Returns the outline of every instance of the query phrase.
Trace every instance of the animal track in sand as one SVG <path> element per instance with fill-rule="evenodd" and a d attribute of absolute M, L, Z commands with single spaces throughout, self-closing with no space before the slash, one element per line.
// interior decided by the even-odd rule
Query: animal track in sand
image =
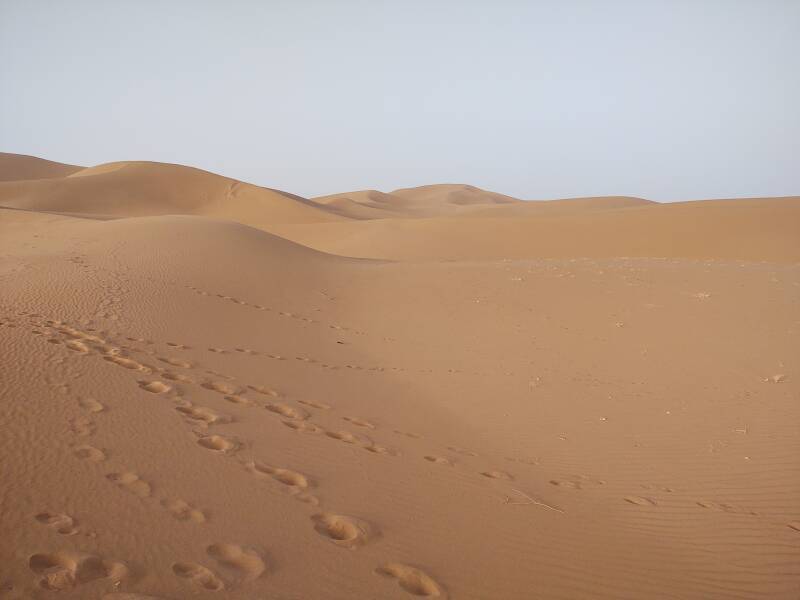
<path fill-rule="evenodd" d="M 371 429 L 375 429 L 376 427 L 374 424 L 368 421 L 355 417 L 348 416 L 344 416 L 342 419 L 357 426 L 366 428 Z"/>
<path fill-rule="evenodd" d="M 150 373 L 152 370 L 135 360 L 116 355 L 104 355 L 103 359 L 128 369 L 133 370 L 137 370 Z"/>
<path fill-rule="evenodd" d="M 380 575 L 396 579 L 399 585 L 406 591 L 413 595 L 425 597 L 439 597 L 443 596 L 443 591 L 440 585 L 422 570 L 405 564 L 397 563 L 391 563 L 378 568 L 375 572 Z"/>
<path fill-rule="evenodd" d="M 184 368 L 190 368 L 194 365 L 186 361 L 169 357 L 157 357 L 159 361 L 161 361 L 172 366 Z"/>
<path fill-rule="evenodd" d="M 582 489 L 582 485 L 580 481 L 566 480 L 554 480 L 549 480 L 549 484 L 560 487 L 564 487 L 574 489 Z"/>
<path fill-rule="evenodd" d="M 349 516 L 326 513 L 320 513 L 311 517 L 315 530 L 335 544 L 342 547 L 353 549 L 363 545 L 370 539 L 375 537 L 375 530 L 365 521 Z"/>
<path fill-rule="evenodd" d="M 350 444 L 356 444 L 361 442 L 358 436 L 348 431 L 343 430 L 341 431 L 325 431 L 325 435 L 334 439 Z"/>
<path fill-rule="evenodd" d="M 430 462 L 443 465 L 449 466 L 453 466 L 453 462 L 448 459 L 444 457 L 432 455 L 424 455 L 424 459 Z"/>
<path fill-rule="evenodd" d="M 84 445 L 76 447 L 73 451 L 73 454 L 78 458 L 82 460 L 87 460 L 93 462 L 103 462 L 106 458 L 106 454 L 101 450 L 89 445 Z"/>
<path fill-rule="evenodd" d="M 58 533 L 62 535 L 72 535 L 77 534 L 78 530 L 74 519 L 68 515 L 64 514 L 59 514 L 47 512 L 41 512 L 34 517 L 37 522 L 53 529 Z"/>
<path fill-rule="evenodd" d="M 206 381 L 201 384 L 201 387 L 213 391 L 226 395 L 235 395 L 241 392 L 238 387 L 226 382 Z"/>
<path fill-rule="evenodd" d="M 207 547 L 206 551 L 208 555 L 222 566 L 234 571 L 244 580 L 254 580 L 261 576 L 264 572 L 266 568 L 265 562 L 258 552 L 251 549 L 247 549 L 235 544 L 227 543 L 216 543 Z"/>
<path fill-rule="evenodd" d="M 513 476 L 507 472 L 500 470 L 491 470 L 480 473 L 485 477 L 493 479 L 500 479 L 510 481 L 514 480 Z"/>
<path fill-rule="evenodd" d="M 286 421 L 282 421 L 283 424 L 293 430 L 303 433 L 307 433 L 318 434 L 323 430 L 321 428 L 307 421 L 296 421 L 288 420 Z"/>
<path fill-rule="evenodd" d="M 187 345 L 177 343 L 173 342 L 166 342 L 166 345 L 179 350 L 186 350 L 191 349 L 191 347 Z"/>
<path fill-rule="evenodd" d="M 101 412 L 105 409 L 104 405 L 92 398 L 81 398 L 79 401 L 80 406 L 86 410 L 92 413 L 96 413 Z"/>
<path fill-rule="evenodd" d="M 171 386 L 170 386 L 163 382 L 154 380 L 155 381 L 151 381 L 142 380 L 138 382 L 140 387 L 146 391 L 156 394 L 164 393 L 171 390 Z"/>
<path fill-rule="evenodd" d="M 215 452 L 224 453 L 233 453 L 238 447 L 238 443 L 230 439 L 220 435 L 207 435 L 199 438 L 197 442 L 202 447 Z"/>
<path fill-rule="evenodd" d="M 297 400 L 299 403 L 315 408 L 323 410 L 328 410 L 332 408 L 330 405 L 323 403 L 314 401 L 306 400 Z"/>
<path fill-rule="evenodd" d="M 132 472 L 126 472 L 122 473 L 111 473 L 106 476 L 108 480 L 127 490 L 137 496 L 142 498 L 150 496 L 152 491 L 150 484 L 144 480 L 140 479 L 138 475 Z"/>
<path fill-rule="evenodd" d="M 233 403 L 242 405 L 247 406 L 253 406 L 256 404 L 249 399 L 238 395 L 226 395 L 224 398 L 225 400 Z"/>
<path fill-rule="evenodd" d="M 221 424 L 230 423 L 233 419 L 227 415 L 223 415 L 210 408 L 194 406 L 190 404 L 186 406 L 178 406 L 175 410 L 182 414 L 186 418 L 190 421 L 197 422 L 207 425 Z"/>
<path fill-rule="evenodd" d="M 268 476 L 296 491 L 308 488 L 310 484 L 306 476 L 292 470 L 274 467 L 257 461 L 248 463 L 247 468 L 256 474 Z"/>
<path fill-rule="evenodd" d="M 109 579 L 115 582 L 119 582 L 127 575 L 128 569 L 123 563 L 103 559 L 97 556 L 63 551 L 52 553 L 40 553 L 30 556 L 28 563 L 30 570 L 39 576 L 38 586 L 44 589 L 52 591 L 61 591 L 70 589 L 78 585 L 99 579 Z"/>
<path fill-rule="evenodd" d="M 657 502 L 650 498 L 638 496 L 627 496 L 622 499 L 631 504 L 642 506 L 657 506 Z"/>
<path fill-rule="evenodd" d="M 398 456 L 399 454 L 396 450 L 385 447 L 372 442 L 361 445 L 363 448 L 368 451 L 375 454 L 381 454 L 385 455 Z"/>
<path fill-rule="evenodd" d="M 185 501 L 180 499 L 168 499 L 166 498 L 161 501 L 162 506 L 166 509 L 177 519 L 181 521 L 192 521 L 196 523 L 204 523 L 207 518 L 204 512 L 194 507 Z"/>
<path fill-rule="evenodd" d="M 296 409 L 288 405 L 281 403 L 269 403 L 264 406 L 267 410 L 289 419 L 302 420 L 308 419 L 309 415 L 307 412 L 301 409 Z"/>
<path fill-rule="evenodd" d="M 76 352 L 83 353 L 89 353 L 89 348 L 84 342 L 77 340 L 71 340 L 65 343 L 67 348 Z"/>
<path fill-rule="evenodd" d="M 261 394 L 270 396 L 275 397 L 279 396 L 278 392 L 268 387 L 260 385 L 248 385 L 248 388 Z"/>
<path fill-rule="evenodd" d="M 199 564 L 188 562 L 177 562 L 172 565 L 172 570 L 174 574 L 180 578 L 185 579 L 207 590 L 214 591 L 218 591 L 224 589 L 224 583 L 209 569 Z"/>

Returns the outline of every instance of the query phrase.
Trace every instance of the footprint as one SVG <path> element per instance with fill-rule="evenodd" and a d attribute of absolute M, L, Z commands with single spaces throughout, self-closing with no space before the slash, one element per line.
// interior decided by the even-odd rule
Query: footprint
<path fill-rule="evenodd" d="M 453 466 L 453 462 L 448 459 L 444 457 L 432 455 L 427 455 L 423 457 L 427 461 L 442 465 Z"/>
<path fill-rule="evenodd" d="M 103 359 L 128 369 L 150 372 L 150 369 L 135 360 L 116 355 L 105 355 Z"/>
<path fill-rule="evenodd" d="M 67 348 L 76 352 L 83 353 L 89 353 L 89 348 L 86 344 L 81 341 L 77 340 L 71 340 L 65 343 Z"/>
<path fill-rule="evenodd" d="M 248 469 L 257 474 L 269 476 L 279 482 L 291 488 L 295 491 L 303 490 L 309 487 L 309 482 L 306 476 L 294 471 L 286 469 L 273 467 L 260 462 L 252 462 L 247 465 Z"/>
<path fill-rule="evenodd" d="M 175 410 L 185 416 L 188 420 L 201 423 L 207 425 L 222 424 L 229 423 L 233 420 L 229 416 L 220 414 L 210 408 L 189 405 L 187 406 L 178 406 Z"/>
<path fill-rule="evenodd" d="M 257 385 L 248 385 L 248 388 L 261 394 L 270 396 L 275 397 L 279 396 L 278 392 L 272 389 L 265 386 Z"/>
<path fill-rule="evenodd" d="M 343 431 L 326 431 L 325 435 L 334 439 L 350 444 L 355 444 L 361 441 L 357 436 L 350 432 L 342 430 Z"/>
<path fill-rule="evenodd" d="M 240 391 L 239 388 L 229 383 L 225 382 L 206 381 L 201 384 L 201 387 L 210 390 L 226 395 L 235 395 L 241 392 Z"/>
<path fill-rule="evenodd" d="M 169 357 L 157 357 L 159 361 L 163 362 L 172 366 L 184 368 L 190 368 L 194 365 L 186 361 Z"/>
<path fill-rule="evenodd" d="M 352 517 L 327 513 L 322 513 L 312 516 L 312 521 L 317 532 L 327 538 L 333 543 L 339 546 L 351 549 L 364 545 L 367 541 L 375 536 L 373 529 L 366 521 Z"/>
<path fill-rule="evenodd" d="M 266 566 L 264 561 L 260 554 L 254 550 L 244 548 L 238 545 L 229 543 L 216 543 L 207 547 L 207 554 L 221 565 L 238 573 L 242 579 L 248 581 L 256 579 L 264 573 Z"/>
<path fill-rule="evenodd" d="M 73 449 L 73 454 L 78 458 L 82 460 L 86 460 L 97 463 L 106 460 L 106 454 L 101 450 L 89 445 L 83 445 Z"/>
<path fill-rule="evenodd" d="M 111 473 L 106 476 L 110 481 L 129 491 L 135 495 L 142 498 L 150 496 L 152 491 L 150 484 L 140 478 L 137 474 L 130 472 L 122 473 Z"/>
<path fill-rule="evenodd" d="M 256 404 L 247 398 L 237 395 L 226 395 L 224 398 L 225 400 L 233 403 L 242 405 L 247 406 L 253 406 Z"/>
<path fill-rule="evenodd" d="M 198 523 L 202 523 L 206 522 L 207 518 L 204 512 L 194 507 L 185 501 L 180 499 L 168 499 L 164 498 L 161 503 L 175 518 L 181 521 L 185 521 L 189 520 Z"/>
<path fill-rule="evenodd" d="M 104 405 L 92 398 L 83 398 L 79 400 L 80 406 L 86 410 L 92 413 L 96 413 L 101 412 L 105 409 Z"/>
<path fill-rule="evenodd" d="M 177 343 L 173 342 L 166 342 L 167 345 L 171 347 L 176 349 L 183 350 L 191 349 L 191 347 L 187 345 Z"/>
<path fill-rule="evenodd" d="M 788 527 L 794 530 L 799 531 L 800 531 L 800 521 L 792 521 L 787 524 Z"/>
<path fill-rule="evenodd" d="M 318 434 L 323 430 L 321 428 L 307 421 L 294 421 L 288 420 L 286 421 L 282 421 L 284 425 L 296 431 L 303 433 L 307 433 Z"/>
<path fill-rule="evenodd" d="M 623 498 L 628 503 L 640 506 L 656 506 L 657 502 L 651 498 L 636 496 L 627 496 Z"/>
<path fill-rule="evenodd" d="M 549 483 L 556 486 L 561 487 L 565 487 L 573 489 L 582 489 L 582 485 L 579 481 L 565 480 L 550 480 Z"/>
<path fill-rule="evenodd" d="M 197 442 L 201 446 L 212 451 L 222 453 L 231 453 L 238 448 L 237 442 L 220 435 L 211 435 L 200 437 Z"/>
<path fill-rule="evenodd" d="M 425 597 L 441 597 L 444 593 L 440 585 L 422 570 L 411 566 L 399 563 L 391 563 L 376 569 L 375 572 L 380 575 L 396 579 L 399 585 L 406 591 L 413 595 Z"/>
<path fill-rule="evenodd" d="M 60 514 L 45 512 L 43 512 L 38 514 L 34 517 L 39 523 L 53 529 L 58 533 L 62 535 L 72 535 L 76 534 L 78 530 L 74 519 L 68 515 L 64 514 Z"/>
<path fill-rule="evenodd" d="M 346 421 L 351 423 L 354 425 L 370 429 L 375 429 L 375 425 L 370 422 L 354 417 L 346 416 L 341 418 Z"/>
<path fill-rule="evenodd" d="M 374 443 L 375 442 L 369 442 L 362 445 L 363 448 L 371 453 L 378 454 L 394 456 L 398 456 L 400 454 L 395 450 L 391 449 Z"/>
<path fill-rule="evenodd" d="M 501 479 L 511 481 L 515 480 L 513 476 L 507 472 L 500 470 L 491 470 L 489 471 L 483 472 L 480 474 L 487 478 L 496 479 Z"/>
<path fill-rule="evenodd" d="M 53 553 L 41 553 L 32 555 L 28 562 L 30 570 L 40 577 L 37 583 L 39 587 L 52 591 L 61 591 L 70 589 L 78 585 L 99 579 L 109 579 L 115 582 L 120 582 L 127 574 L 128 570 L 124 563 L 103 559 L 98 556 L 60 551 Z"/>
<path fill-rule="evenodd" d="M 197 585 L 205 589 L 212 591 L 218 591 L 224 589 L 224 583 L 209 569 L 199 564 L 188 562 L 177 562 L 172 565 L 173 573 L 180 578 L 188 580 Z"/>
<path fill-rule="evenodd" d="M 303 420 L 308 418 L 309 414 L 303 410 L 297 409 L 282 403 L 269 403 L 264 407 L 268 410 L 289 419 Z"/>
<path fill-rule="evenodd" d="M 324 410 L 328 410 L 332 408 L 330 405 L 318 402 L 307 400 L 296 400 L 300 403 L 315 408 Z"/>
<path fill-rule="evenodd" d="M 158 394 L 166 392 L 171 390 L 171 386 L 168 385 L 163 382 L 159 381 L 147 381 L 143 380 L 139 382 L 139 386 L 143 389 L 151 393 Z"/>

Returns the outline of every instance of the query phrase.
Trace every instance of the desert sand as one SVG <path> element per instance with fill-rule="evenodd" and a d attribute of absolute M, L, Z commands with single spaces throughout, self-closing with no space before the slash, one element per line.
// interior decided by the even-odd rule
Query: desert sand
<path fill-rule="evenodd" d="M 800 592 L 800 197 L 661 203 L 624 196 L 528 202 L 464 185 L 442 185 L 383 192 L 368 190 L 310 199 L 178 165 L 143 162 L 113 163 L 86 168 L 7 153 L 0 156 L 0 598 L 131 600 L 144 598 L 282 600 L 446 598 L 476 600 L 670 598 L 690 599 L 797 598 Z"/>

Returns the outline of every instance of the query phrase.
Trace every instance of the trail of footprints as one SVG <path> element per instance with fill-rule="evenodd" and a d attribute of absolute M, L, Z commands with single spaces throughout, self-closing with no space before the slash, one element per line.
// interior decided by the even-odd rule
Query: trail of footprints
<path fill-rule="evenodd" d="M 167 381 L 198 386 L 220 394 L 227 402 L 262 409 L 278 418 L 283 425 L 300 434 L 324 435 L 328 439 L 362 448 L 372 453 L 399 456 L 398 451 L 379 445 L 368 436 L 345 430 L 328 430 L 310 422 L 311 410 L 331 410 L 331 405 L 308 400 L 297 400 L 305 409 L 276 399 L 282 396 L 274 389 L 261 385 L 238 385 L 222 374 L 210 371 L 216 378 L 198 380 L 173 370 L 140 362 L 124 353 L 128 348 L 114 345 L 92 331 L 82 331 L 57 320 L 35 324 L 39 333 L 51 332 L 50 342 L 64 345 L 68 350 L 83 355 L 100 354 L 105 361 L 139 374 L 156 375 L 160 378 L 137 379 L 137 383 L 145 393 L 169 396 L 176 404 L 175 409 L 192 429 L 200 448 L 224 456 L 234 457 L 245 445 L 232 437 L 207 431 L 212 427 L 231 423 L 233 418 L 213 409 L 197 405 L 186 399 Z M 257 477 L 273 481 L 294 498 L 318 511 L 310 516 L 311 525 L 320 536 L 339 547 L 353 550 L 380 537 L 380 531 L 371 524 L 356 517 L 328 512 L 320 507 L 320 500 L 312 491 L 315 486 L 313 479 L 294 470 L 257 461 L 236 458 L 246 471 Z M 173 564 L 172 571 L 178 577 L 207 590 L 219 590 L 260 577 L 269 570 L 262 552 L 227 543 L 217 543 L 206 548 L 208 556 L 225 578 L 203 565 L 180 561 Z M 94 556 L 57 553 L 31 556 L 31 569 L 39 578 L 40 587 L 53 590 L 65 589 L 100 577 L 118 581 L 127 573 L 124 564 Z M 412 595 L 434 597 L 445 596 L 444 588 L 421 569 L 400 563 L 389 563 L 376 569 L 376 574 L 392 580 Z M 95 418 L 105 411 L 105 405 L 92 398 L 81 398 L 78 403 L 87 415 L 71 419 L 70 429 L 77 439 L 90 437 L 96 430 Z M 122 470 L 104 475 L 110 483 L 144 501 L 153 496 L 152 485 L 135 472 Z M 178 520 L 201 524 L 208 520 L 207 512 L 181 499 L 159 498 L 160 506 Z M 36 515 L 36 521 L 62 535 L 74 535 L 78 529 L 73 517 L 58 513 L 42 512 Z M 85 443 L 73 446 L 73 453 L 78 459 L 93 463 L 103 463 L 108 452 Z M 550 480 L 553 486 L 577 490 L 606 483 L 580 476 L 572 479 Z M 722 503 L 699 501 L 697 507 L 746 514 L 757 514 Z M 650 496 L 631 495 L 623 498 L 626 503 L 641 507 L 655 507 L 659 503 Z M 159 363 L 181 369 L 197 369 L 196 365 L 174 357 L 156 356 Z M 479 472 L 484 478 L 513 483 L 515 477 L 506 471 L 494 469 Z M 341 417 L 343 421 L 363 430 L 373 431 L 379 428 L 368 420 L 349 415 Z M 427 454 L 423 459 L 437 466 L 453 467 L 459 464 L 446 456 Z M 478 455 L 464 447 L 448 446 L 447 451 L 470 458 Z M 394 429 L 395 434 L 418 440 L 416 434 Z M 509 461 L 537 465 L 537 461 L 508 457 Z M 260 402 L 247 396 L 251 392 L 268 399 Z M 169 341 L 169 347 L 180 350 L 188 347 Z M 800 531 L 800 522 L 788 526 Z M 146 342 L 139 338 L 126 338 L 133 342 Z M 657 488 L 670 493 L 671 488 Z"/>
<path fill-rule="evenodd" d="M 261 407 L 295 431 L 325 435 L 330 439 L 361 447 L 372 453 L 397 455 L 396 451 L 377 444 L 368 437 L 344 430 L 328 431 L 309 422 L 310 410 L 275 400 L 279 395 L 274 389 L 258 385 L 239 386 L 231 382 L 205 379 L 197 385 L 220 394 L 229 402 Z M 171 567 L 175 576 L 205 590 L 217 591 L 256 579 L 269 571 L 263 553 L 231 543 L 215 543 L 206 548 L 207 557 L 216 565 L 216 571 L 206 565 L 177 560 Z M 127 576 L 127 566 L 92 555 L 54 554 L 36 554 L 30 558 L 30 569 L 37 575 L 39 587 L 50 590 L 66 590 L 87 582 L 103 578 L 118 583 Z M 241 442 L 225 435 L 207 432 L 209 428 L 232 422 L 232 417 L 174 395 L 172 385 L 158 379 L 138 379 L 137 383 L 144 392 L 171 396 L 176 402 L 175 409 L 192 428 L 200 448 L 231 457 L 242 447 Z M 67 349 L 85 355 L 99 353 L 105 361 L 133 372 L 159 375 L 170 382 L 195 383 L 190 377 L 138 361 L 93 332 L 85 332 L 62 323 L 52 322 L 53 331 L 68 339 L 64 343 Z M 353 550 L 381 536 L 376 526 L 356 517 L 319 510 L 310 516 L 310 524 L 319 535 L 333 545 Z M 252 460 L 241 463 L 253 475 L 274 481 L 296 499 L 316 508 L 321 502 L 310 490 L 316 485 L 308 476 L 293 470 Z M 396 563 L 391 563 L 375 570 L 376 574 L 394 578 L 403 589 L 417 596 L 441 597 L 444 589 L 420 569 Z M 123 491 L 146 501 L 153 497 L 153 486 L 134 471 L 122 470 L 105 474 L 105 479 Z M 72 419 L 69 427 L 77 439 L 89 437 L 97 431 L 93 417 L 107 410 L 103 404 L 92 398 L 79 398 L 78 403 L 87 415 Z M 208 520 L 206 512 L 181 499 L 163 497 L 159 501 L 160 506 L 179 520 L 202 524 Z M 69 515 L 43 512 L 36 515 L 36 521 L 62 535 L 75 535 L 78 525 Z M 98 463 L 106 460 L 106 452 L 88 444 L 82 443 L 73 447 L 73 454 L 79 459 Z M 345 416 L 342 420 L 366 431 L 377 429 L 373 423 L 355 416 Z M 189 369 L 193 364 L 169 357 L 157 357 L 168 366 Z M 297 401 L 310 409 L 329 410 L 329 405 L 308 400 Z M 248 390 L 271 399 L 261 404 L 243 396 Z M 51 337 L 52 343 L 61 343 L 58 337 Z M 171 347 L 180 348 L 180 344 L 170 343 Z M 134 338 L 127 341 L 143 341 Z"/>

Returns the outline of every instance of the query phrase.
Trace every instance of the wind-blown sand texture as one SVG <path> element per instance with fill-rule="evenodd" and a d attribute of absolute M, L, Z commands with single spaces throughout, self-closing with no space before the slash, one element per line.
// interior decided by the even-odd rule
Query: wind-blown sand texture
<path fill-rule="evenodd" d="M 114 163 L 86 169 L 6 153 L 0 156 L 0 598 L 127 600 L 153 598 L 396 599 L 797 598 L 800 593 L 800 269 L 800 197 L 659 204 L 623 197 L 526 202 L 466 186 L 428 186 L 386 193 L 366 191 L 309 199 L 176 165 L 141 162 Z"/>

